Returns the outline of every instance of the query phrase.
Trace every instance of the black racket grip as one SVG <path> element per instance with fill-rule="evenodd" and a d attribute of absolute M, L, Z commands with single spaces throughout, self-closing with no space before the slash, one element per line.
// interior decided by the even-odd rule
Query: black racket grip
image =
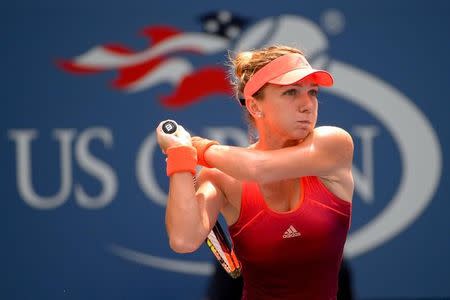
<path fill-rule="evenodd" d="M 165 122 L 164 122 L 162 126 L 162 128 L 163 132 L 167 134 L 171 134 L 175 132 L 176 132 L 177 128 L 177 123 L 173 121 L 169 120 Z"/>

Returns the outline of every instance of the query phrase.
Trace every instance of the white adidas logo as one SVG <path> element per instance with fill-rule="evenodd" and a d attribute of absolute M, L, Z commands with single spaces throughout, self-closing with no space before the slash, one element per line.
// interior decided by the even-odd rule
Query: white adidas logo
<path fill-rule="evenodd" d="M 292 226 L 294 225 L 292 225 L 284 232 L 283 237 L 284 238 L 290 238 L 302 235 Z"/>

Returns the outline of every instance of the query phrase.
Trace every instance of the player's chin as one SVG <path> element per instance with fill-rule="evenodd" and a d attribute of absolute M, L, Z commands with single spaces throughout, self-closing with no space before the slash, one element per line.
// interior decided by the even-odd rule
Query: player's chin
<path fill-rule="evenodd" d="M 307 137 L 313 130 L 314 129 L 310 126 L 297 126 L 291 133 L 292 137 L 295 139 L 303 139 Z"/>

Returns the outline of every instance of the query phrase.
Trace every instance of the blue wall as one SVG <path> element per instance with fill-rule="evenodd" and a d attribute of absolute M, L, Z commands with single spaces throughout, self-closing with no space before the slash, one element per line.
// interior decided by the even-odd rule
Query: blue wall
<path fill-rule="evenodd" d="M 219 84 L 227 52 L 274 42 L 290 43 L 305 50 L 313 66 L 327 68 L 335 77 L 337 85 L 320 93 L 319 125 L 338 125 L 352 133 L 355 143 L 354 167 L 356 183 L 352 225 L 345 252 L 353 273 L 353 283 L 358 299 L 408 297 L 450 297 L 450 217 L 448 155 L 450 151 L 449 93 L 450 65 L 449 19 L 450 5 L 447 1 L 306 2 L 283 1 L 283 5 L 270 1 L 259 1 L 257 7 L 242 1 L 230 1 L 220 4 L 209 1 L 152 3 L 148 1 L 124 1 L 62 3 L 57 0 L 11 2 L 2 4 L 1 15 L 2 59 L 1 78 L 3 107 L 0 111 L 0 158 L 2 230 L 1 249 L 3 265 L 0 295 L 4 299 L 200 299 L 204 293 L 213 258 L 206 248 L 189 255 L 174 254 L 168 246 L 164 225 L 164 196 L 168 186 L 163 156 L 155 147 L 154 128 L 163 119 L 174 118 L 194 133 L 219 139 L 228 144 L 245 144 L 246 128 L 238 105 L 222 87 L 200 97 L 177 97 L 185 76 L 196 76 L 180 94 L 210 85 L 201 75 L 201 70 L 215 70 Z M 165 40 L 151 40 L 141 32 L 159 26 L 177 28 L 178 35 L 170 35 L 167 29 L 156 30 Z M 201 18 L 210 13 L 229 36 L 214 34 L 214 25 Z M 190 51 L 172 44 L 170 39 L 185 42 Z M 171 94 L 172 103 L 160 101 Z M 96 57 L 89 51 L 98 46 Z M 158 66 L 154 58 L 163 56 Z"/>

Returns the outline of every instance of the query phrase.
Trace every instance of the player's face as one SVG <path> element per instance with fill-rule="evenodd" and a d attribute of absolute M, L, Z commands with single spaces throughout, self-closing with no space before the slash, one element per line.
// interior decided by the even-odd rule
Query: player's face
<path fill-rule="evenodd" d="M 318 106 L 318 86 L 312 80 L 306 79 L 300 82 L 290 85 L 283 86 L 279 85 L 269 84 L 264 88 L 264 100 L 261 102 L 264 115 L 263 121 L 265 126 L 269 127 L 272 131 L 277 133 L 290 139 L 301 139 L 305 137 L 314 129 L 317 120 Z"/>

